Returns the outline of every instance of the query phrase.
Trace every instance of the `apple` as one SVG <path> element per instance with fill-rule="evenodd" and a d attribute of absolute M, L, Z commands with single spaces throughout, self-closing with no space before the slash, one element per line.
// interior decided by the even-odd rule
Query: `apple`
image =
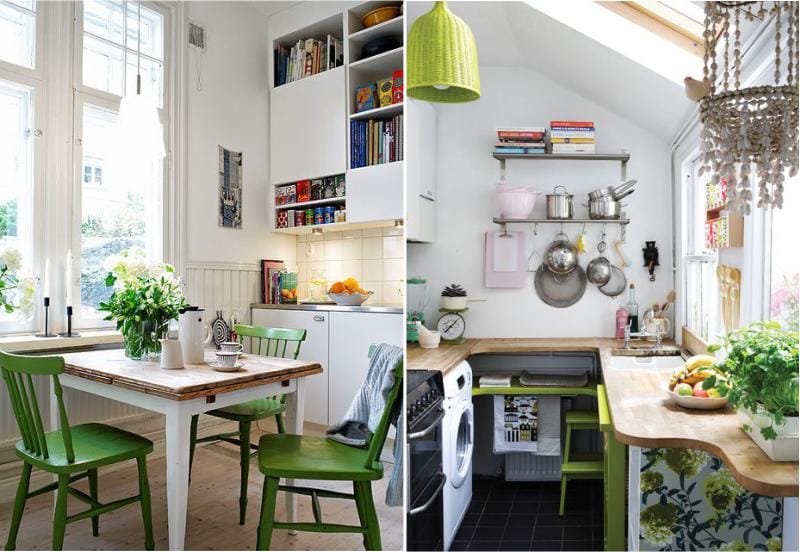
<path fill-rule="evenodd" d="M 673 390 L 676 393 L 681 396 L 691 396 L 693 393 L 693 387 L 686 383 L 678 383 Z"/>
<path fill-rule="evenodd" d="M 697 382 L 694 387 L 693 391 L 692 396 L 700 398 L 708 398 L 709 396 L 708 392 L 702 388 L 703 382 Z"/>

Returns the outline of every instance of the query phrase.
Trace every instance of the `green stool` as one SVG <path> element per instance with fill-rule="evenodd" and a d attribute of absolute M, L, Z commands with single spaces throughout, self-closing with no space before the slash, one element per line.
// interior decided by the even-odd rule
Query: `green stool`
<path fill-rule="evenodd" d="M 251 424 L 260 420 L 275 417 L 279 434 L 286 433 L 282 415 L 285 410 L 285 396 L 275 396 L 255 400 L 207 412 L 209 415 L 238 422 L 238 432 L 212 435 L 197 439 L 198 414 L 192 417 L 190 432 L 190 477 L 196 444 L 200 442 L 225 441 L 240 446 L 240 467 L 241 473 L 239 506 L 239 523 L 244 526 L 247 506 L 247 494 L 250 456 L 258 453 L 258 447 L 250 442 Z M 297 359 L 302 343 L 305 339 L 307 333 L 305 329 L 291 329 L 269 328 L 235 324 L 234 329 L 241 343 L 245 337 L 251 337 L 254 353 L 258 355 Z"/>
<path fill-rule="evenodd" d="M 273 530 L 277 529 L 329 533 L 360 533 L 364 535 L 364 545 L 367 550 L 381 550 L 381 541 L 379 523 L 373 499 L 371 482 L 383 478 L 383 467 L 380 457 L 388 432 L 392 413 L 402 405 L 403 367 L 401 362 L 395 369 L 395 383 L 387 400 L 386 407 L 366 449 L 349 446 L 325 438 L 294 435 L 263 435 L 260 440 L 259 469 L 265 475 L 257 543 L 257 550 L 269 550 Z M 275 522 L 276 496 L 279 490 L 304 495 L 311 497 L 314 522 L 298 523 Z M 319 497 L 355 500 L 360 526 L 351 525 L 323 523 Z M 353 481 L 353 494 L 310 487 L 286 486 L 279 484 L 280 478 L 295 479 Z"/>
<path fill-rule="evenodd" d="M 566 416 L 566 435 L 565 446 L 561 470 L 561 483 L 559 515 L 563 516 L 565 507 L 566 486 L 569 479 L 604 479 L 604 463 L 602 455 L 590 454 L 581 455 L 577 453 L 570 454 L 572 430 L 600 430 L 598 412 L 582 411 L 567 411 Z"/>
<path fill-rule="evenodd" d="M 92 534 L 97 537 L 99 530 L 99 515 L 136 502 L 141 504 L 145 535 L 145 549 L 154 550 L 149 486 L 146 468 L 146 455 L 153 451 L 153 443 L 147 439 L 120 429 L 97 423 L 82 424 L 70 427 L 68 422 L 58 375 L 63 373 L 64 362 L 62 357 L 35 357 L 21 356 L 0 352 L 0 371 L 7 387 L 11 405 L 22 439 L 16 445 L 16 454 L 23 462 L 23 468 L 17 491 L 5 550 L 13 550 L 27 499 L 51 491 L 57 491 L 53 521 L 52 548 L 61 551 L 67 523 L 91 518 Z M 137 460 L 139 495 L 103 504 L 98 501 L 98 468 L 133 459 Z M 61 427 L 58 431 L 44 431 L 32 376 L 51 376 Z M 33 467 L 58 476 L 57 481 L 29 492 L 30 477 Z M 67 500 L 68 494 L 90 505 L 89 510 L 67 516 Z M 74 488 L 69 484 L 88 477 L 89 495 Z"/>

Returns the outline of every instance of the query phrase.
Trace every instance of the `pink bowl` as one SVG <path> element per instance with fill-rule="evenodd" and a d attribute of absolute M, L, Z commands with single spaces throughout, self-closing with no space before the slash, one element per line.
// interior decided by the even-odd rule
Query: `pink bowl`
<path fill-rule="evenodd" d="M 535 205 L 538 192 L 526 191 L 507 191 L 503 192 L 499 191 L 496 194 L 496 200 L 501 218 L 514 219 L 523 219 L 528 217 L 533 210 Z"/>

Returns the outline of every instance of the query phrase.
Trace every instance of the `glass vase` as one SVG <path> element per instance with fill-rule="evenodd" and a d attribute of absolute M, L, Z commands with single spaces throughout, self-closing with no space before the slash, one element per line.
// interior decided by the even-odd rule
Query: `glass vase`
<path fill-rule="evenodd" d="M 137 322 L 133 321 L 127 324 L 123 332 L 126 356 L 133 360 L 160 360 L 161 346 L 160 339 L 165 338 L 168 327 L 168 321 L 164 321 L 151 319 L 146 319 Z"/>

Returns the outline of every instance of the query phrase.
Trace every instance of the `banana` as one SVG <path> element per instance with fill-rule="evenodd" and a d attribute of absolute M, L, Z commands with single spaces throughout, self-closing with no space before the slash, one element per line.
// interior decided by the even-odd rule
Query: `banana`
<path fill-rule="evenodd" d="M 689 358 L 685 363 L 685 367 L 690 373 L 698 368 L 708 366 L 712 366 L 718 361 L 715 357 L 708 355 L 696 355 Z"/>

